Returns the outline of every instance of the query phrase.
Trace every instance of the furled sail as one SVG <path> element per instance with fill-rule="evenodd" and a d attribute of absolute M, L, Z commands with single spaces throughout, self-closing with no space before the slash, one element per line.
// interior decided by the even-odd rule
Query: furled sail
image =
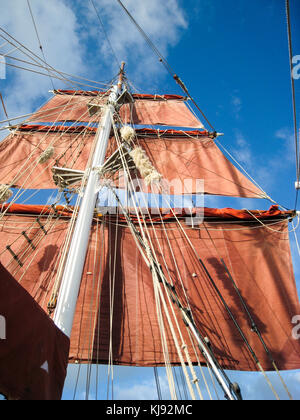
<path fill-rule="evenodd" d="M 204 223 L 194 227 L 186 225 L 181 217 L 181 225 L 169 215 L 162 221 L 148 219 L 148 233 L 162 267 L 167 266 L 169 275 L 178 296 L 185 305 L 190 307 L 197 327 L 204 337 L 209 337 L 218 361 L 224 368 L 240 370 L 256 370 L 255 364 L 218 298 L 199 262 L 200 256 L 255 350 L 264 369 L 269 370 L 273 369 L 261 343 L 252 331 L 248 320 L 220 260 L 224 260 L 270 349 L 279 369 L 298 369 L 300 365 L 300 352 L 299 341 L 292 339 L 291 320 L 300 310 L 293 272 L 288 234 L 288 219 L 293 214 L 273 208 L 268 212 L 253 212 L 254 216 L 245 211 L 204 209 Z M 108 363 L 112 348 L 112 361 L 116 364 L 146 366 L 159 366 L 165 364 L 151 272 L 140 255 L 131 232 L 122 217 L 110 216 L 97 218 L 92 229 L 89 249 L 83 274 L 71 340 L 70 361 Z M 24 207 L 3 207 L 9 210 L 0 221 L 0 248 L 5 250 L 1 255 L 1 262 L 45 310 L 52 295 L 61 247 L 64 242 L 68 226 L 68 217 L 57 209 L 47 208 L 49 215 L 39 216 L 41 208 L 27 207 L 32 216 L 24 213 Z M 171 363 L 180 363 L 166 319 L 164 319 L 166 341 Z M 177 313 L 184 342 L 189 345 L 190 339 L 184 324 Z M 36 243 L 40 244 L 38 252 L 31 247 Z M 192 363 L 197 363 L 197 358 L 191 354 Z M 198 353 L 199 360 L 204 363 L 203 357 Z M 27 232 L 27 238 L 21 232 Z"/>
<path fill-rule="evenodd" d="M 121 120 L 124 124 L 132 123 L 138 125 L 153 125 L 170 126 L 192 128 L 203 128 L 202 124 L 193 114 L 185 104 L 186 98 L 176 95 L 151 95 L 133 94 L 134 103 L 122 105 L 119 112 Z M 107 94 L 102 94 L 96 91 L 55 91 L 55 95 L 29 119 L 32 122 L 57 122 L 70 121 L 89 122 L 93 119 L 88 108 L 98 108 L 97 116 L 98 120 L 101 118 L 101 108 L 107 99 Z"/>
<path fill-rule="evenodd" d="M 163 131 L 148 129 L 136 130 L 135 144 L 142 147 L 158 172 L 162 174 L 163 180 L 162 186 L 165 193 L 178 194 L 192 194 L 201 193 L 217 195 L 257 198 L 265 198 L 266 194 L 240 172 L 224 155 L 205 131 L 192 131 L 188 132 L 169 130 Z M 83 126 L 46 126 L 32 125 L 30 126 L 21 126 L 4 140 L 0 145 L 0 176 L 1 184 L 33 189 L 49 189 L 58 187 L 54 183 L 52 170 L 53 166 L 65 167 L 77 170 L 85 170 L 95 135 L 96 129 Z M 107 151 L 107 158 L 116 148 L 116 141 L 112 136 Z M 53 152 L 45 162 L 41 161 L 41 156 L 50 148 Z M 118 187 L 122 188 L 124 184 L 121 176 L 117 181 L 114 177 Z M 141 188 L 145 191 L 149 191 L 148 187 L 141 182 Z"/>
<path fill-rule="evenodd" d="M 61 397 L 67 370 L 69 347 L 69 339 L 55 326 L 53 322 L 41 308 L 24 289 L 15 280 L 0 262 L 0 312 L 1 318 L 0 351 L 0 393 L 9 399 L 18 400 L 59 400 Z"/>

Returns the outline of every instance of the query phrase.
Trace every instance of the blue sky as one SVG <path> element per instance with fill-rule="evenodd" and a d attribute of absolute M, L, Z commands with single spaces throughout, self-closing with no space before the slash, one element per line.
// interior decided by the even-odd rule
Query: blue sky
<path fill-rule="evenodd" d="M 219 140 L 236 158 L 275 201 L 288 208 L 294 208 L 295 196 L 294 184 L 296 176 L 290 77 L 285 8 L 285 0 L 168 0 L 164 2 L 157 0 L 123 1 L 167 59 L 173 69 L 182 79 L 201 108 L 217 130 L 226 134 Z M 47 3 L 31 0 L 47 61 L 58 69 L 95 80 L 108 81 L 117 73 L 118 69 L 98 22 L 87 2 L 76 0 L 53 0 Z M 111 0 L 95 0 L 104 22 L 106 30 L 118 59 L 126 61 L 127 74 L 135 89 L 147 93 L 181 93 L 179 88 L 147 46 L 117 4 Z M 21 115 L 32 111 L 49 97 L 50 83 L 47 78 L 29 73 L 7 69 L 7 79 L 0 81 L 0 88 L 5 100 L 9 116 Z M 37 43 L 25 2 L 0 0 L 1 13 L 0 25 L 26 45 L 38 52 Z M 117 369 L 120 378 L 118 391 L 123 398 L 132 396 L 132 390 L 140 385 L 140 394 L 147 395 L 148 388 L 140 383 L 153 383 L 153 373 L 131 371 L 129 380 L 123 369 Z M 211 198 L 206 199 L 205 205 L 213 207 L 257 208 L 268 209 L 270 202 L 256 200 Z M 247 394 L 250 399 L 271 398 L 258 375 L 242 374 L 239 381 L 247 384 Z M 300 55 L 300 37 L 299 31 L 300 5 L 298 0 L 291 0 L 293 41 L 294 55 Z M 285 374 L 295 398 L 300 399 L 300 372 Z M 297 284 L 300 291 L 300 266 L 293 236 L 291 241 Z M 295 81 L 297 104 L 300 100 L 300 79 Z M 67 381 L 65 397 L 69 399 L 70 393 Z M 60 81 L 55 81 L 55 88 L 63 87 Z M 0 121 L 5 118 L 1 108 Z M 0 55 L 8 51 L 0 48 Z"/>

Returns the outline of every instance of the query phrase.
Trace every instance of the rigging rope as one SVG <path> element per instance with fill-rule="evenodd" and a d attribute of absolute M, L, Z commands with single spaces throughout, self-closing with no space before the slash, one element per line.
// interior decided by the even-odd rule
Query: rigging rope
<path fill-rule="evenodd" d="M 271 389 L 277 400 L 278 399 L 279 401 L 279 397 L 273 386 L 262 367 L 256 356 L 253 354 L 248 342 L 246 338 L 245 343 L 249 350 L 252 355 L 253 355 L 259 369 L 263 375 Z M 183 233 L 195 254 L 197 258 L 201 263 L 202 265 L 201 259 L 197 252 L 195 248 L 188 237 L 179 220 L 174 212 L 174 211 L 170 206 L 170 209 L 178 223 Z M 232 317 L 232 319 L 237 327 L 242 336 L 243 338 L 244 336 L 243 332 L 240 329 L 234 317 Z M 232 314 L 230 310 L 225 302 L 222 303 L 224 303 L 227 310 L 229 309 L 229 315 L 231 316 Z M 209 276 L 209 274 L 204 266 L 203 268 L 208 276 Z M 284 385 L 285 389 L 287 390 L 287 388 L 282 380 L 281 380 Z M 219 295 L 220 298 L 223 299 L 222 296 Z M 288 393 L 290 397 L 290 393 L 287 391 Z M 170 204 L 167 201 L 168 205 Z M 214 285 L 213 281 L 212 284 Z M 217 293 L 218 295 L 218 290 Z"/>
<path fill-rule="evenodd" d="M 160 400 L 162 400 L 162 395 L 160 383 L 159 378 L 157 367 L 155 365 L 154 369 L 154 373 L 156 384 L 157 392 L 159 401 Z"/>
<path fill-rule="evenodd" d="M 30 13 L 35 31 L 39 45 L 39 47 L 41 51 L 44 61 L 45 63 L 46 61 L 45 56 L 41 41 L 39 35 L 37 27 L 33 13 L 30 3 L 30 0 L 27 0 L 27 2 Z M 53 80 L 51 77 L 49 69 L 48 70 L 49 77 L 54 91 L 55 88 L 54 85 Z"/>
<path fill-rule="evenodd" d="M 7 119 L 9 119 L 6 108 L 5 106 L 3 97 L 1 91 L 0 93 L 0 97 L 2 104 L 5 115 Z M 10 123 L 9 124 L 10 126 Z"/>
<path fill-rule="evenodd" d="M 136 238 L 136 244 L 140 240 L 142 247 L 145 249 L 147 256 L 142 254 L 145 258 L 146 264 L 152 266 L 152 274 L 154 282 L 154 290 L 157 290 L 164 308 L 172 334 L 174 342 L 176 346 L 178 355 L 183 362 L 181 352 L 178 346 L 177 338 L 174 335 L 175 332 L 170 319 L 162 291 L 159 285 L 161 279 L 168 297 L 175 321 L 177 319 L 174 313 L 170 298 L 178 302 L 178 308 L 182 310 L 182 315 L 199 339 L 198 343 L 201 347 L 203 356 L 208 358 L 209 362 L 214 366 L 214 372 L 219 383 L 223 388 L 229 398 L 234 400 L 232 392 L 234 392 L 237 398 L 240 399 L 240 395 L 237 391 L 238 387 L 231 383 L 223 370 L 219 365 L 210 348 L 209 353 L 205 348 L 204 341 L 200 337 L 199 331 L 196 332 L 195 327 L 190 324 L 192 320 L 186 313 L 183 306 L 180 303 L 176 294 L 172 293 L 170 295 L 170 288 L 166 287 L 171 285 L 166 280 L 156 256 L 149 233 L 147 232 L 149 243 L 145 236 L 144 229 L 140 222 L 139 212 L 137 212 L 135 202 L 133 202 L 136 212 L 142 235 L 142 238 Z M 120 202 L 116 194 L 114 193 L 120 205 L 133 234 L 135 238 L 137 233 L 136 229 L 132 226 L 132 223 L 126 212 Z M 223 375 L 229 386 L 228 389 L 223 379 L 216 373 L 216 369 L 222 371 Z M 198 379 L 193 375 L 193 382 L 197 388 L 201 399 L 202 398 L 201 393 L 197 385 Z M 187 385 L 190 387 L 190 380 L 184 365 L 181 365 L 187 377 Z M 143 218 L 144 228 L 147 230 L 147 226 Z M 191 387 L 190 391 L 193 398 L 194 394 Z M 186 352 L 186 346 L 183 342 L 183 348 Z M 187 359 L 189 363 L 188 353 L 186 353 Z M 118 138 L 118 135 L 115 131 L 115 137 Z M 119 151 L 123 149 L 119 147 Z M 135 194 L 134 189 L 132 194 Z"/>
<path fill-rule="evenodd" d="M 65 82 L 66 83 L 68 83 L 74 86 L 75 85 L 91 87 L 92 88 L 97 89 L 97 87 L 90 85 L 86 83 L 82 83 L 77 81 L 73 81 L 65 78 L 66 77 L 60 77 L 56 75 L 51 75 L 51 77 Z M 19 69 L 27 71 L 33 73 L 49 77 L 49 74 L 43 73 L 36 70 L 31 69 L 24 67 L 15 65 L 11 63 L 5 62 L 5 63 L 0 61 L 0 64 L 5 64 L 8 66 Z"/>
<path fill-rule="evenodd" d="M 6 31 L 0 27 L 0 31 L 7 35 L 10 39 L 6 38 L 2 33 L 0 35 L 4 40 L 12 45 L 26 56 L 36 63 L 36 65 L 41 66 L 41 62 L 49 71 L 56 73 L 62 77 L 60 78 L 56 75 L 52 75 L 53 78 L 57 78 L 59 80 L 65 81 L 65 83 L 76 88 L 75 85 L 80 85 L 94 88 L 96 87 L 86 84 L 80 83 L 76 81 L 71 80 L 64 76 L 70 76 L 70 77 L 88 81 L 97 84 L 103 82 L 97 82 L 84 78 L 80 76 L 73 75 L 57 70 L 42 59 L 28 48 L 13 37 Z M 110 83 L 105 83 L 105 85 L 110 85 Z M 17 47 L 15 43 L 19 44 Z M 46 76 L 48 77 L 48 73 Z"/>
<path fill-rule="evenodd" d="M 89 82 L 94 84 L 93 85 L 93 86 L 85 84 L 83 85 L 86 86 L 91 87 L 95 87 L 95 89 L 100 89 L 100 87 L 94 86 L 95 85 L 99 85 L 107 87 L 111 87 L 111 83 L 102 82 L 88 79 L 81 76 L 73 75 L 65 72 L 59 71 L 59 74 L 67 76 L 73 78 L 75 78 Z M 29 61 L 25 60 L 5 54 L 0 56 L 5 56 L 5 58 L 21 62 L 22 63 L 28 64 L 34 67 L 38 67 L 45 70 L 50 70 L 49 66 L 47 66 L 40 64 L 33 63 Z M 72 79 L 68 80 L 72 81 Z"/>
<path fill-rule="evenodd" d="M 129 225 L 139 249 L 142 247 L 141 253 L 144 258 L 147 265 L 152 272 L 153 284 L 156 300 L 156 305 L 158 320 L 160 327 L 160 331 L 162 340 L 162 344 L 166 367 L 168 374 L 170 391 L 173 399 L 177 399 L 173 375 L 169 376 L 172 372 L 169 367 L 170 363 L 168 354 L 165 330 L 163 323 L 161 308 L 161 304 L 163 304 L 163 308 L 168 320 L 169 326 L 170 327 L 177 353 L 180 359 L 182 368 L 187 376 L 188 377 L 182 354 L 170 316 L 165 303 L 164 298 L 161 294 L 161 290 L 158 283 L 157 272 L 157 268 L 159 265 L 148 231 L 147 232 L 148 240 L 144 229 L 148 230 L 142 213 L 137 208 L 136 199 L 133 202 L 140 228 L 140 234 L 136 231 L 129 218 L 125 209 L 121 206 L 122 211 L 127 219 Z M 131 177 L 126 160 L 119 143 L 120 155 L 125 172 L 128 176 L 132 183 Z M 114 122 L 113 125 L 115 132 L 115 137 L 118 143 L 119 141 L 118 134 Z M 189 378 L 187 382 L 188 383 L 192 397 L 195 398 L 190 382 Z M 111 188 L 119 203 L 121 204 L 114 190 Z M 134 188 L 131 192 L 135 195 Z"/>
<path fill-rule="evenodd" d="M 94 2 L 94 0 L 90 0 L 100 24 L 102 28 L 104 34 L 108 44 L 111 50 L 113 56 L 116 62 L 117 66 L 118 69 L 120 66 L 121 61 L 118 58 L 110 40 L 106 30 L 104 24 L 98 11 Z"/>
<path fill-rule="evenodd" d="M 0 26 L 0 31 L 1 31 L 11 38 L 12 40 L 18 44 L 20 45 L 17 48 L 15 45 L 10 39 L 8 39 L 1 34 L 0 35 L 2 38 L 12 45 L 16 47 L 15 49 L 17 49 L 36 63 L 38 64 L 38 63 L 42 62 L 52 70 L 60 74 L 60 72 L 55 70 L 52 66 L 49 65 L 45 62 L 38 56 L 22 44 L 14 38 L 7 32 L 2 28 Z M 68 79 L 64 78 L 65 81 L 68 82 Z M 32 56 L 36 57 L 38 60 L 38 61 L 34 58 Z M 29 54 L 26 52 L 24 52 L 28 50 Z"/>
<path fill-rule="evenodd" d="M 145 261 L 149 268 L 151 269 L 154 283 L 153 283 L 155 294 L 157 297 L 157 312 L 162 336 L 163 347 L 166 346 L 164 329 L 163 327 L 161 315 L 160 302 L 163 304 L 164 311 L 167 317 L 179 358 L 180 358 L 182 367 L 187 377 L 187 381 L 193 399 L 195 399 L 194 393 L 191 385 L 188 376 L 179 344 L 175 333 L 174 328 L 165 303 L 164 298 L 161 294 L 161 290 L 158 283 L 157 272 L 157 267 L 159 266 L 151 240 L 148 233 L 148 239 L 146 239 L 144 228 L 147 229 L 145 221 L 141 214 L 144 226 L 139 222 L 141 231 L 142 235 L 142 238 L 140 238 L 141 244 L 144 249 L 146 253 L 145 257 L 146 257 Z M 172 395 L 172 389 L 175 390 L 174 385 L 174 380 L 172 379 L 170 383 L 170 390 Z M 140 222 L 140 215 L 137 209 L 135 201 L 134 200 L 134 205 L 138 219 Z M 135 236 L 136 232 L 131 223 L 128 223 Z M 121 207 L 125 215 L 127 213 L 122 206 Z M 165 355 L 166 364 L 168 363 Z M 126 172 L 126 168 L 124 167 L 124 168 Z M 175 396 L 173 394 L 173 399 Z"/>
<path fill-rule="evenodd" d="M 129 18 L 137 28 L 148 45 L 152 50 L 154 54 L 158 56 L 159 60 L 164 66 L 168 72 L 185 93 L 190 99 L 201 114 L 205 120 L 215 133 L 216 131 L 214 127 L 207 118 L 203 111 L 201 109 L 191 95 L 183 82 L 179 77 L 174 71 L 164 56 L 163 56 L 149 37 L 134 18 L 127 8 L 124 5 L 121 0 L 117 0 L 117 1 L 125 12 Z"/>

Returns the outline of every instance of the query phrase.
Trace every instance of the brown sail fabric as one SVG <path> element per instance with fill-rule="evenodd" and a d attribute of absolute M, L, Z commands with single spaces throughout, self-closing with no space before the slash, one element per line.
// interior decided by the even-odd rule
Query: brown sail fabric
<path fill-rule="evenodd" d="M 162 192 L 166 194 L 192 194 L 201 193 L 217 195 L 256 198 L 263 198 L 267 196 L 237 169 L 232 164 L 217 147 L 214 141 L 201 131 L 186 132 L 170 130 L 163 132 L 142 129 L 136 131 L 137 135 L 136 145 L 143 148 L 157 170 L 163 175 Z M 6 138 L 0 145 L 0 183 L 15 186 L 20 188 L 39 189 L 47 189 L 56 188 L 53 180 L 52 167 L 56 166 L 84 170 L 87 164 L 94 139 L 95 129 L 84 127 L 36 126 L 21 126 L 17 131 Z M 53 147 L 53 156 L 44 163 L 39 163 L 40 155 L 50 147 Z M 110 156 L 117 146 L 113 137 L 109 143 L 106 156 Z M 135 177 L 135 186 L 146 192 L 150 191 L 141 178 L 137 183 Z M 120 188 L 124 188 L 124 182 L 121 174 L 120 179 L 115 179 L 115 185 Z M 151 192 L 158 192 L 155 186 Z"/>
<path fill-rule="evenodd" d="M 300 342 L 293 339 L 291 320 L 300 310 L 293 274 L 287 231 L 287 221 L 275 225 L 278 234 L 256 224 L 211 225 L 207 223 L 199 229 L 186 229 L 189 237 L 214 279 L 256 353 L 265 370 L 274 370 L 257 336 L 252 332 L 246 315 L 231 285 L 220 260 L 220 255 L 225 260 L 276 362 L 279 369 L 300 369 Z M 101 284 L 101 303 L 98 307 L 92 280 L 85 275 L 77 309 L 82 315 L 76 317 L 71 342 L 70 360 L 92 360 L 99 363 L 106 363 L 109 356 L 110 335 L 113 348 L 113 359 L 116 364 L 146 366 L 159 366 L 164 364 L 159 325 L 157 316 L 152 277 L 142 258 L 128 229 L 111 225 L 106 235 L 106 247 L 103 259 L 106 263 Z M 211 286 L 198 261 L 177 225 L 171 222 L 167 227 L 167 231 L 193 315 L 198 329 L 204 337 L 209 337 L 220 364 L 227 369 L 251 371 L 257 367 L 235 327 Z M 186 303 L 176 267 L 163 230 L 159 226 L 155 233 L 149 230 L 154 244 L 158 235 L 161 248 L 156 247 L 161 265 L 166 261 L 178 294 L 182 302 Z M 179 360 L 167 321 L 163 315 L 170 360 L 174 364 L 179 364 Z M 187 344 L 191 350 L 190 340 L 179 312 L 174 308 L 184 339 L 182 343 L 177 333 L 180 345 Z M 113 322 L 111 325 L 109 305 L 111 293 L 115 293 L 112 308 Z M 91 253 L 86 271 L 92 268 L 93 253 Z M 97 251 L 95 239 L 91 243 L 91 250 Z M 94 301 L 93 311 L 86 306 Z M 192 362 L 198 362 L 191 351 Z M 94 319 L 93 328 L 89 327 L 91 319 Z M 109 255 L 113 256 L 109 269 Z"/>
<path fill-rule="evenodd" d="M 142 130 L 137 131 L 138 139 L 138 145 L 143 148 L 155 168 L 163 176 L 162 185 L 162 192 L 166 194 L 188 194 L 201 193 L 214 195 L 231 196 L 250 198 L 265 198 L 266 194 L 240 172 L 223 154 L 212 139 L 198 132 L 177 132 L 171 131 L 161 132 L 153 130 Z M 140 183 L 142 191 L 150 191 L 141 179 Z M 158 192 L 157 188 L 152 186 L 154 192 Z M 200 184 L 203 179 L 204 184 Z M 121 179 L 120 185 L 123 186 Z"/>
<path fill-rule="evenodd" d="M 203 128 L 203 124 L 198 120 L 188 108 L 185 103 L 185 98 L 175 95 L 133 95 L 135 103 L 123 105 L 119 111 L 121 119 L 124 124 L 149 125 L 156 125 L 192 128 Z M 81 94 L 71 91 L 62 91 L 54 96 L 31 117 L 28 121 L 35 122 L 61 122 L 66 121 L 91 122 L 98 122 L 101 117 L 101 113 L 90 116 L 88 107 L 89 103 L 93 106 L 102 106 L 108 98 L 101 93 L 98 95 L 94 92 L 82 92 Z"/>
<path fill-rule="evenodd" d="M 58 329 L 41 308 L 32 298 L 0 264 L 0 314 L 1 318 L 0 335 L 0 393 L 10 400 L 57 400 L 61 399 L 67 367 L 70 340 Z"/>
<path fill-rule="evenodd" d="M 182 218 L 182 225 L 198 255 L 194 252 L 177 223 L 171 220 L 163 226 L 156 222 L 156 231 L 148 224 L 149 232 L 163 270 L 165 261 L 180 301 L 187 307 L 186 295 L 197 327 L 203 336 L 209 337 L 218 360 L 224 368 L 251 371 L 257 368 L 235 327 L 217 296 L 199 262 L 199 254 L 258 357 L 264 369 L 269 370 L 273 368 L 256 334 L 251 331 L 249 321 L 242 306 L 220 261 L 223 258 L 237 285 L 280 370 L 300 368 L 300 351 L 299 340 L 292 339 L 293 316 L 300 314 L 300 307 L 293 272 L 288 234 L 288 221 L 280 219 L 278 213 L 273 211 L 259 222 L 241 213 L 242 221 L 231 212 L 230 220 L 220 220 L 222 214 L 218 213 L 219 221 L 206 221 L 195 228 L 186 225 Z M 123 365 L 160 366 L 164 364 L 152 277 L 149 269 L 142 258 L 128 227 L 122 226 L 123 221 L 113 216 L 108 216 L 93 226 L 88 253 L 84 270 L 71 340 L 70 361 L 108 363 L 111 340 L 114 363 Z M 9 214 L 0 221 L 0 251 L 10 244 L 17 259 L 7 250 L 1 254 L 1 261 L 45 310 L 51 297 L 59 251 L 65 237 L 68 221 L 58 220 L 47 226 L 47 236 L 42 231 L 35 217 Z M 163 315 L 170 360 L 173 364 L 179 364 L 179 360 L 167 320 Z M 36 235 L 43 235 L 36 256 L 21 232 L 31 227 L 30 239 L 35 240 Z M 179 313 L 174 307 L 185 343 L 191 348 L 188 335 Z M 191 351 L 192 362 L 198 362 Z M 167 302 L 169 310 L 174 305 Z M 230 214 L 226 210 L 225 218 Z M 202 355 L 198 355 L 203 363 Z"/>
<path fill-rule="evenodd" d="M 85 170 L 89 159 L 91 149 L 95 135 L 95 130 L 84 127 L 68 127 L 26 126 L 22 126 L 14 133 L 8 136 L 4 141 L 0 143 L 0 184 L 12 185 L 13 187 L 32 189 L 52 189 L 57 188 L 53 180 L 53 175 L 52 170 L 53 166 L 65 167 L 78 170 Z M 41 155 L 50 148 L 53 148 L 53 155 L 44 163 L 39 162 Z M 108 155 L 113 151 L 109 146 L 107 153 Z"/>

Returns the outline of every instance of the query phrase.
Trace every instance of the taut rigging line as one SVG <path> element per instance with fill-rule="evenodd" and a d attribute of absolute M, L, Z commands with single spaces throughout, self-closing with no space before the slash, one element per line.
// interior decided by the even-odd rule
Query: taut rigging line
<path fill-rule="evenodd" d="M 33 13 L 29 0 L 27 0 L 27 2 L 29 10 L 32 20 L 35 31 L 39 45 L 41 52 L 45 63 L 46 61 L 46 60 L 44 52 L 39 35 L 37 27 Z M 51 75 L 49 69 L 48 70 L 49 77 L 52 85 L 53 90 L 55 89 L 53 80 L 51 77 Z"/>
<path fill-rule="evenodd" d="M 201 258 L 200 257 L 199 261 L 204 271 L 212 286 L 216 292 L 220 300 L 224 306 L 229 316 L 232 320 L 247 348 L 254 360 L 256 364 L 259 369 L 263 374 L 276 398 L 278 400 L 280 399 L 277 393 L 269 380 L 266 375 L 260 363 L 256 354 L 243 332 L 235 317 L 230 309 L 221 293 L 216 284 L 212 278 Z"/>
<path fill-rule="evenodd" d="M 273 357 L 264 339 L 263 338 L 261 333 L 255 321 L 254 320 L 253 316 L 252 316 L 248 307 L 229 270 L 223 258 L 219 258 L 236 292 L 245 312 L 249 320 L 251 326 L 251 330 L 256 333 L 263 346 L 266 353 L 275 370 L 279 375 L 279 377 L 291 401 L 292 400 L 293 400 L 292 396 L 287 387 L 281 376 Z"/>
<path fill-rule="evenodd" d="M 213 369 L 217 381 L 225 393 L 225 397 L 229 399 L 231 394 L 231 399 L 241 400 L 242 398 L 239 386 L 235 383 L 232 383 L 218 362 L 214 354 L 210 345 L 201 334 L 197 328 L 189 311 L 180 301 L 175 288 L 168 282 L 163 273 L 160 264 L 155 259 L 152 250 L 148 256 L 146 251 L 147 247 L 141 234 L 131 220 L 128 213 L 122 204 L 113 187 L 109 186 L 110 189 L 114 195 L 121 209 L 129 227 L 135 239 L 137 245 L 148 267 L 152 273 L 157 278 L 158 282 L 165 285 L 172 301 L 178 308 L 181 313 L 183 320 L 186 325 L 196 337 L 198 343 L 198 347 L 207 362 Z M 223 377 L 223 380 L 219 380 L 221 376 L 216 375 L 216 367 Z M 224 383 L 227 383 L 228 386 L 226 394 L 226 388 L 224 388 Z M 213 367 L 214 364 L 215 370 Z"/>
<path fill-rule="evenodd" d="M 124 5 L 121 0 L 117 0 L 120 5 L 139 31 L 144 38 L 146 42 L 152 50 L 154 54 L 158 56 L 159 60 L 164 66 L 168 72 L 185 93 L 189 98 L 201 114 L 205 120 L 215 133 L 216 131 L 213 125 L 209 121 L 201 109 L 191 95 L 183 82 L 180 78 L 175 72 L 170 65 L 164 56 L 160 52 L 145 32 Z"/>
<path fill-rule="evenodd" d="M 293 52 L 292 35 L 291 24 L 290 5 L 290 1 L 286 0 L 286 7 L 287 25 L 288 37 L 289 57 L 290 65 L 291 79 L 292 101 L 293 112 L 294 128 L 295 145 L 296 161 L 296 189 L 295 210 L 297 207 L 298 198 L 299 192 L 300 168 L 299 140 L 298 137 L 298 126 L 297 115 L 296 104 L 295 85 L 293 73 L 294 69 L 293 68 Z"/>
<path fill-rule="evenodd" d="M 51 74 L 51 78 L 56 78 L 64 81 L 72 86 L 76 85 L 74 84 L 95 88 L 93 89 L 98 89 L 98 87 L 93 86 L 69 79 L 68 77 L 76 78 L 80 80 L 84 80 L 92 83 L 106 85 L 110 85 L 109 83 L 105 83 L 91 80 L 83 77 L 70 74 L 57 70 L 37 55 L 24 45 L 17 40 L 6 31 L 0 27 L 0 31 L 10 38 L 6 38 L 4 35 L 0 34 L 1 38 L 2 38 L 8 43 L 12 45 L 18 49 L 26 56 L 36 63 L 40 67 L 52 72 L 56 73 L 58 74 Z M 23 70 L 34 71 L 28 68 Z M 6 63 L 8 65 L 13 66 L 12 64 Z M 42 75 L 50 76 L 44 73 Z M 13 57 L 9 57 L 12 59 L 16 59 Z M 42 62 L 43 66 L 40 64 Z M 23 60 L 17 59 L 21 61 Z M 61 78 L 57 76 L 61 76 Z"/>

